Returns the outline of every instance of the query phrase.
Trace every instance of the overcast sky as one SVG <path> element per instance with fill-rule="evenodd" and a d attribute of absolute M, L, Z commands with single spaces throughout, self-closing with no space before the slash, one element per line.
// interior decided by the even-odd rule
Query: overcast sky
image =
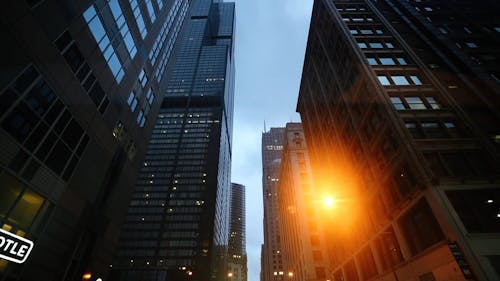
<path fill-rule="evenodd" d="M 260 281 L 260 248 L 263 241 L 263 224 L 261 145 L 261 135 L 264 129 L 264 121 L 268 127 L 283 127 L 289 121 L 300 122 L 300 116 L 295 112 L 312 6 L 312 0 L 235 0 L 236 4 L 236 83 L 234 117 L 232 175 L 232 181 L 246 186 L 246 211 L 248 270 L 248 281 Z"/>

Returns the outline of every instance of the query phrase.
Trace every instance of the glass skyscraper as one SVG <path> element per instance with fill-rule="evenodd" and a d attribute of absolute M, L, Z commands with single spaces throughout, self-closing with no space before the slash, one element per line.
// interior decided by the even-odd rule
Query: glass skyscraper
<path fill-rule="evenodd" d="M 340 202 L 335 211 L 328 213 L 329 226 L 326 230 L 330 268 L 326 280 L 499 280 L 500 274 L 499 149 L 500 120 L 499 115 L 499 19 L 500 5 L 498 1 L 354 0 L 315 0 L 314 4 L 297 110 L 301 115 L 309 152 L 315 185 L 327 191 Z"/>
<path fill-rule="evenodd" d="M 118 251 L 113 265 L 113 280 L 192 280 L 224 280 L 226 273 L 229 230 L 231 144 L 233 109 L 234 81 L 233 37 L 234 19 L 234 3 L 217 3 L 206 0 L 190 2 L 185 24 L 179 35 L 180 45 L 174 52 L 175 60 L 164 91 L 161 96 L 162 102 L 134 192 L 131 199 L 126 219 L 121 232 Z"/>
<path fill-rule="evenodd" d="M 285 128 L 272 128 L 268 131 L 262 133 L 262 166 L 263 172 L 262 181 L 263 193 L 264 215 L 263 221 L 264 235 L 264 241 L 261 252 L 261 281 L 284 280 L 286 276 L 284 271 L 283 258 L 281 250 L 281 222 L 278 215 L 278 195 L 279 177 L 281 164 L 281 160 L 283 149 Z"/>

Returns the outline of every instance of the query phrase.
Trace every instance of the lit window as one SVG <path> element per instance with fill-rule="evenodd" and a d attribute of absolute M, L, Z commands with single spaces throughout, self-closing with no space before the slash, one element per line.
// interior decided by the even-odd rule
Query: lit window
<path fill-rule="evenodd" d="M 378 64 L 375 58 L 367 58 L 368 61 L 370 65 L 377 65 Z"/>
<path fill-rule="evenodd" d="M 383 45 L 380 43 L 369 43 L 370 48 L 377 48 L 375 49 L 383 48 Z"/>
<path fill-rule="evenodd" d="M 424 7 L 425 12 L 426 11 L 430 11 L 429 12 L 434 10 L 430 7 Z"/>
<path fill-rule="evenodd" d="M 129 0 L 130 5 L 132 10 L 139 30 L 142 38 L 144 39 L 145 38 L 147 34 L 147 30 L 138 4 L 137 0 Z"/>
<path fill-rule="evenodd" d="M 410 109 L 417 110 L 426 109 L 426 107 L 420 97 L 406 97 L 405 99 Z"/>
<path fill-rule="evenodd" d="M 427 102 L 428 102 L 432 109 L 440 109 L 441 107 L 439 103 L 432 97 L 426 97 Z"/>
<path fill-rule="evenodd" d="M 388 42 L 385 43 L 385 44 L 387 48 L 392 48 L 390 49 L 394 48 L 394 45 L 392 43 Z"/>
<path fill-rule="evenodd" d="M 358 34 L 358 30 L 352 29 L 350 31 L 351 34 Z"/>
<path fill-rule="evenodd" d="M 373 34 L 373 31 L 371 30 L 367 30 L 363 29 L 362 31 L 361 29 L 361 34 Z"/>
<path fill-rule="evenodd" d="M 438 28 L 441 33 L 444 34 L 448 34 L 448 32 L 444 27 L 440 27 Z"/>
<path fill-rule="evenodd" d="M 146 6 L 150 17 L 151 23 L 155 23 L 153 22 L 157 19 L 156 18 L 155 12 L 152 5 L 151 0 L 147 0 L 149 1 L 146 1 Z"/>
<path fill-rule="evenodd" d="M 139 75 L 138 79 L 140 83 L 143 88 L 145 87 L 148 81 L 147 75 L 146 74 L 144 70 L 145 69 L 142 69 Z"/>
<path fill-rule="evenodd" d="M 382 65 L 395 65 L 395 63 L 393 59 L 391 58 L 379 58 L 380 61 Z"/>
<path fill-rule="evenodd" d="M 391 77 L 395 85 L 409 85 L 409 83 L 405 76 L 393 76 Z"/>
<path fill-rule="evenodd" d="M 357 43 L 360 48 L 362 49 L 366 49 L 367 48 L 367 44 L 365 43 Z"/>
<path fill-rule="evenodd" d="M 422 85 L 422 83 L 420 79 L 419 80 L 418 76 L 410 76 L 410 78 L 415 85 Z"/>
<path fill-rule="evenodd" d="M 390 83 L 387 77 L 388 76 L 385 76 L 381 75 L 383 76 L 378 76 L 378 78 L 379 82 L 383 85 L 390 85 Z"/>
<path fill-rule="evenodd" d="M 129 96 L 127 100 L 127 102 L 131 111 L 134 112 L 136 108 L 138 103 L 138 99 L 134 91 L 132 91 Z"/>
<path fill-rule="evenodd" d="M 391 97 L 390 99 L 392 103 L 396 109 L 397 110 L 404 110 L 405 108 L 405 107 L 402 102 L 401 98 L 397 97 Z"/>
<path fill-rule="evenodd" d="M 398 57 L 397 60 L 400 65 L 407 65 L 407 63 L 405 59 L 404 58 Z"/>

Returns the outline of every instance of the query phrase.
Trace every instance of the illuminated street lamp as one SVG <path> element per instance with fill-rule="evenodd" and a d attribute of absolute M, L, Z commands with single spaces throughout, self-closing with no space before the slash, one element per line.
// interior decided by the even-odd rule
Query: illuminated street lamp
<path fill-rule="evenodd" d="M 324 206 L 330 208 L 328 207 L 333 207 L 335 205 L 336 201 L 331 197 L 325 197 L 323 201 L 323 204 Z"/>
<path fill-rule="evenodd" d="M 89 272 L 85 273 L 84 273 L 82 277 L 82 280 L 87 281 L 85 280 L 90 280 L 92 276 L 93 275 Z"/>
<path fill-rule="evenodd" d="M 290 277 L 290 278 L 294 276 L 294 273 L 290 271 L 289 273 L 288 271 L 288 277 Z"/>
<path fill-rule="evenodd" d="M 234 277 L 233 276 L 233 273 L 232 272 L 228 272 L 227 276 L 230 278 Z"/>

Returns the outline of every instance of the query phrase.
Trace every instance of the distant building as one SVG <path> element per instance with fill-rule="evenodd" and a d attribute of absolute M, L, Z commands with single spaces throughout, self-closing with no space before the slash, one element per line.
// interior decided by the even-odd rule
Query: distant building
<path fill-rule="evenodd" d="M 28 0 L 2 2 L 0 30 L 2 40 L 0 90 L 0 228 L 34 241 L 34 248 L 25 264 L 16 264 L 0 258 L 0 280 L 81 280 L 84 273 L 90 274 L 94 280 L 101 277 L 105 279 L 110 267 L 120 225 L 123 220 L 131 192 L 162 101 L 163 85 L 173 49 L 188 8 L 188 1 L 155 1 L 117 0 L 77 1 Z"/>
<path fill-rule="evenodd" d="M 373 1 L 351 0 L 315 0 L 297 108 L 301 115 L 310 156 L 315 185 L 321 190 L 330 192 L 338 201 L 337 211 L 332 212 L 326 233 L 331 271 L 326 278 L 334 280 L 500 280 L 500 171 L 499 167 L 500 129 L 499 77 L 500 3 L 496 1 L 423 1 L 383 0 Z"/>
<path fill-rule="evenodd" d="M 261 258 L 261 281 L 284 280 L 285 276 L 281 251 L 282 247 L 281 240 L 281 223 L 278 218 L 278 194 L 279 176 L 283 146 L 284 134 L 284 128 L 271 128 L 269 131 L 262 134 L 262 154 L 263 176 L 262 180 L 263 186 L 264 221 L 264 243 L 262 247 Z"/>
<path fill-rule="evenodd" d="M 231 203 L 229 235 L 228 260 L 228 276 L 230 281 L 247 281 L 247 262 L 246 245 L 245 203 L 245 186 L 235 183 L 231 183 Z"/>
<path fill-rule="evenodd" d="M 113 280 L 133 281 L 146 280 L 188 280 L 192 281 L 225 280 L 227 273 L 227 262 L 230 222 L 230 198 L 231 186 L 230 179 L 234 81 L 233 33 L 234 21 L 234 3 L 221 3 L 208 0 L 190 1 L 185 24 L 179 35 L 180 45 L 175 54 L 175 59 L 169 79 L 162 97 L 163 101 L 154 126 L 153 132 L 120 236 L 119 246 L 113 266 Z"/>
<path fill-rule="evenodd" d="M 315 188 L 313 183 L 306 143 L 304 137 L 301 123 L 287 123 L 285 129 L 284 143 L 278 192 L 279 219 L 280 219 L 282 243 L 281 251 L 283 259 L 285 277 L 289 280 L 323 281 L 327 279 L 328 258 L 322 231 L 322 218 L 328 216 L 330 211 L 329 206 L 323 206 L 323 200 L 327 199 L 326 195 L 315 192 Z"/>

